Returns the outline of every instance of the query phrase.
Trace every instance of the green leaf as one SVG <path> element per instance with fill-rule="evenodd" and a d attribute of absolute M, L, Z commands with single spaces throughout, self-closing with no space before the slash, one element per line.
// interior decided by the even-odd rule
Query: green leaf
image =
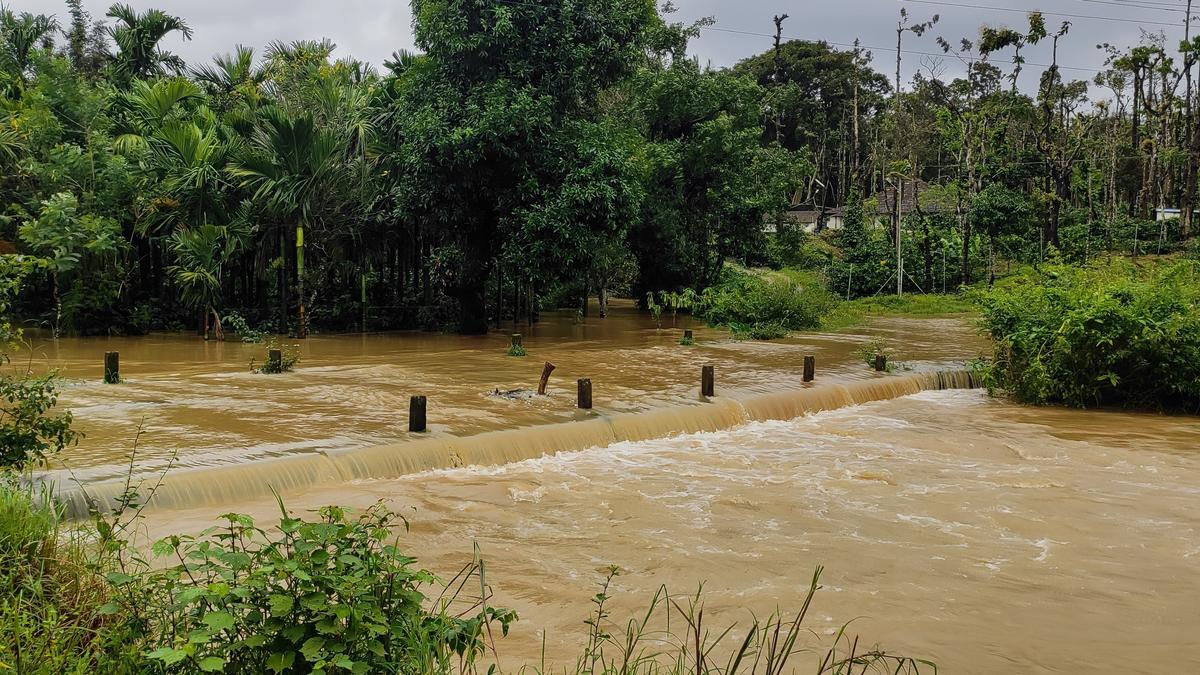
<path fill-rule="evenodd" d="M 269 599 L 269 606 L 272 615 L 281 615 L 290 613 L 294 605 L 294 599 L 290 596 L 279 594 L 272 594 Z"/>
<path fill-rule="evenodd" d="M 326 608 L 326 597 L 325 593 L 315 592 L 304 596 L 301 600 L 301 605 L 305 608 L 312 611 L 316 611 Z"/>
<path fill-rule="evenodd" d="M 325 643 L 325 639 L 321 637 L 313 637 L 306 640 L 300 651 L 309 662 L 316 662 L 320 657 L 322 649 Z"/>
<path fill-rule="evenodd" d="M 97 613 L 102 616 L 106 616 L 114 614 L 120 611 L 121 608 L 119 603 L 115 601 L 110 601 L 97 609 Z"/>
<path fill-rule="evenodd" d="M 135 579 L 130 575 L 118 572 L 110 572 L 104 576 L 112 584 L 118 586 L 127 585 Z"/>
<path fill-rule="evenodd" d="M 169 647 L 164 647 L 145 653 L 146 657 L 163 662 L 164 665 L 172 665 L 181 661 L 187 657 L 187 652 Z"/>
<path fill-rule="evenodd" d="M 202 672 L 223 672 L 225 665 L 224 659 L 216 656 L 210 656 L 203 659 L 199 662 L 199 667 Z"/>
<path fill-rule="evenodd" d="M 253 648 L 259 647 L 266 643 L 266 639 L 263 635 L 252 635 L 246 638 L 243 642 L 246 646 Z"/>
<path fill-rule="evenodd" d="M 267 668 L 276 673 L 280 673 L 289 668 L 295 663 L 295 652 L 274 652 L 268 658 L 266 664 Z"/>
<path fill-rule="evenodd" d="M 234 618 L 228 612 L 221 611 L 207 612 L 201 621 L 215 632 L 219 632 L 223 630 L 229 629 L 234 626 Z"/>

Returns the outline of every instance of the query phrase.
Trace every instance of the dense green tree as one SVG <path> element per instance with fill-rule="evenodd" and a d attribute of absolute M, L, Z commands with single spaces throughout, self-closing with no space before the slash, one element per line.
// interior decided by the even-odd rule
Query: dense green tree
<path fill-rule="evenodd" d="M 659 19 L 650 0 L 589 0 L 568 4 L 501 3 L 490 0 L 413 0 L 415 39 L 427 56 L 403 75 L 408 81 L 403 102 L 404 178 L 399 192 L 406 210 L 444 231 L 442 258 L 450 262 L 448 289 L 460 305 L 459 326 L 464 332 L 477 333 L 487 329 L 484 290 L 494 259 L 503 249 L 505 233 L 519 232 L 526 226 L 542 230 L 572 228 L 557 241 L 577 241 L 589 233 L 589 225 L 612 223 L 613 217 L 596 209 L 622 208 L 629 191 L 618 180 L 592 195 L 579 183 L 588 177 L 610 180 L 613 155 L 594 146 L 607 138 L 602 129 L 588 128 L 587 119 L 599 93 L 627 76 L 640 61 Z M 515 261 L 527 270 L 537 269 L 560 251 L 545 251 L 540 257 Z M 568 165 L 564 156 L 601 165 L 583 168 Z"/>
<path fill-rule="evenodd" d="M 647 139 L 644 162 L 647 174 L 646 192 L 651 195 L 630 233 L 630 246 L 640 265 L 642 290 L 702 289 L 715 281 L 727 259 L 759 254 L 764 248 L 763 218 L 784 208 L 809 167 L 804 157 L 773 144 L 763 147 L 761 118 L 762 90 L 749 78 L 722 71 L 706 71 L 689 59 L 674 59 L 664 67 L 646 68 L 629 83 L 633 112 Z"/>
<path fill-rule="evenodd" d="M 673 297 L 713 285 L 729 261 L 749 266 L 784 262 L 814 268 L 839 295 L 873 294 L 905 262 L 904 290 L 937 288 L 937 264 L 964 283 L 991 275 L 1004 260 L 1040 263 L 1054 249 L 1069 260 L 1181 248 L 1191 231 L 1190 218 L 1150 220 L 1152 208 L 1194 205 L 1200 147 L 1194 112 L 1194 49 L 1151 34 L 1132 46 L 1104 46 L 1109 59 L 1094 85 L 1064 79 L 1056 57 L 1066 26 L 1051 31 L 1037 12 L 1017 27 L 994 25 L 956 44 L 935 38 L 954 69 L 926 68 L 909 83 L 888 83 L 864 49 L 801 41 L 779 40 L 730 69 L 705 68 L 688 56 L 688 42 L 709 20 L 690 26 L 674 24 L 648 0 L 414 0 L 418 53 L 397 52 L 379 71 L 352 59 L 335 60 L 332 41 L 301 39 L 271 43 L 260 55 L 242 46 L 191 69 L 163 47 L 166 38 L 192 36 L 185 19 L 156 10 L 115 5 L 94 23 L 77 0 L 67 0 L 61 32 L 50 14 L 0 12 L 0 247 L 12 245 L 39 270 L 26 275 L 15 309 L 36 321 L 83 332 L 136 331 L 208 322 L 229 310 L 279 331 L 372 325 L 484 331 L 490 318 L 535 318 L 541 303 L 577 305 L 582 297 L 628 288 L 639 297 Z M 1025 55 L 1032 44 L 1051 49 L 1051 66 L 1034 73 Z M 911 41 L 930 39 L 935 25 L 900 22 L 896 28 Z M 811 206 L 816 232 L 803 234 L 787 208 Z M 888 190 L 903 185 L 908 203 L 887 224 Z M 830 209 L 847 206 L 844 232 L 821 232 Z"/>
<path fill-rule="evenodd" d="M 846 51 L 836 50 L 824 42 L 793 40 L 782 43 L 779 48 L 741 61 L 733 68 L 733 72 L 750 76 L 767 92 L 763 113 L 764 138 L 767 142 L 776 141 L 789 150 L 807 150 L 817 169 L 805 186 L 808 200 L 831 207 L 839 205 L 847 198 L 850 175 L 863 175 L 863 166 L 867 159 L 862 138 L 872 133 L 888 101 L 887 96 L 891 88 L 886 77 L 868 65 L 868 55 L 861 49 Z"/>

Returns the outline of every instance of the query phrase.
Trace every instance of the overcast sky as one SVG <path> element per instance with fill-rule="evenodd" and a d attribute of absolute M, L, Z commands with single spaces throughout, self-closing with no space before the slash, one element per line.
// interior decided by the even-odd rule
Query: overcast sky
<path fill-rule="evenodd" d="M 1059 53 L 1065 76 L 1090 79 L 1103 63 L 1103 55 L 1095 46 L 1104 41 L 1125 47 L 1139 40 L 1141 31 L 1166 31 L 1169 46 L 1182 39 L 1185 0 L 939 0 L 935 2 L 904 0 L 675 0 L 677 20 L 687 21 L 713 15 L 718 23 L 692 44 L 692 52 L 705 62 L 722 67 L 769 48 L 773 14 L 790 13 L 784 25 L 785 37 L 828 41 L 838 46 L 848 46 L 857 38 L 873 49 L 876 67 L 884 73 L 894 72 L 896 19 L 902 5 L 917 22 L 939 13 L 941 21 L 922 38 L 905 34 L 904 75 L 906 82 L 916 68 L 944 68 L 951 74 L 958 69 L 956 60 L 920 54 L 940 52 L 933 38 L 941 35 L 956 45 L 961 37 L 976 38 L 980 24 L 1022 26 L 1027 11 L 1038 8 L 1047 14 L 1047 25 L 1053 29 L 1066 19 L 1074 24 Z M 331 38 L 338 46 L 337 56 L 351 55 L 379 66 L 396 48 L 413 49 L 410 6 L 408 0 L 128 0 L 137 9 L 156 7 L 184 18 L 194 30 L 194 40 L 168 39 L 166 46 L 192 63 L 204 62 L 240 43 L 260 48 L 272 40 Z M 68 17 L 65 5 L 57 0 L 0 0 L 12 10 L 57 14 L 64 25 Z M 1029 65 L 1049 62 L 1048 44 L 1029 49 Z M 111 3 L 106 0 L 85 0 L 85 8 L 99 19 Z M 993 60 L 1007 60 L 1008 54 Z"/>

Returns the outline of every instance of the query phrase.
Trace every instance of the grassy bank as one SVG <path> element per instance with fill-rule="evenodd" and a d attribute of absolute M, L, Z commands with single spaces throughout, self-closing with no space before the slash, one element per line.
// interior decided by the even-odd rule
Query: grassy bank
<path fill-rule="evenodd" d="M 840 302 L 830 311 L 822 317 L 821 326 L 827 329 L 837 329 L 853 326 L 872 316 L 900 315 L 905 316 L 921 316 L 970 315 L 978 313 L 979 307 L 972 295 L 957 294 L 910 294 L 903 296 L 890 295 L 870 297 Z"/>
<path fill-rule="evenodd" d="M 848 328 L 872 316 L 887 315 L 910 315 L 919 316 L 967 314 L 979 311 L 975 300 L 968 294 L 932 294 L 882 295 L 846 301 L 840 299 L 826 288 L 820 276 L 810 272 L 788 268 L 777 270 L 750 269 L 728 265 L 718 283 L 705 290 L 695 308 L 696 314 L 715 326 L 727 326 L 738 338 L 767 340 L 785 337 L 792 331 Z"/>

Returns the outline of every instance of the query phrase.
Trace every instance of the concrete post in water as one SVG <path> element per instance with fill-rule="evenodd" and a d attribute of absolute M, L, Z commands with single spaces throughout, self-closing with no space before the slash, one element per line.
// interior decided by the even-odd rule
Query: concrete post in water
<path fill-rule="evenodd" d="M 711 397 L 715 395 L 715 370 L 713 365 L 705 365 L 702 369 L 702 374 L 701 395 L 705 397 Z"/>
<path fill-rule="evenodd" d="M 556 367 L 552 362 L 545 362 L 543 371 L 540 378 L 538 390 L 538 395 L 545 395 L 548 382 L 550 375 Z"/>
<path fill-rule="evenodd" d="M 874 364 L 875 371 L 880 372 L 885 372 L 887 364 L 887 359 L 886 355 L 882 354 L 876 354 Z"/>
<path fill-rule="evenodd" d="M 427 400 L 426 396 L 412 396 L 410 399 L 409 422 L 409 432 L 423 432 L 427 430 Z"/>
<path fill-rule="evenodd" d="M 689 341 L 693 340 L 693 333 L 692 329 L 684 329 L 684 340 Z"/>
<path fill-rule="evenodd" d="M 105 352 L 104 361 L 104 376 L 103 381 L 107 384 L 117 384 L 120 382 L 119 367 L 119 352 L 115 351 Z"/>
<path fill-rule="evenodd" d="M 804 359 L 803 382 L 812 382 L 815 377 L 815 356 L 805 356 Z"/>
<path fill-rule="evenodd" d="M 273 365 L 276 369 L 282 370 L 282 353 L 280 349 L 268 349 L 268 365 Z"/>
<path fill-rule="evenodd" d="M 514 348 L 522 346 L 522 334 L 514 333 L 511 337 L 510 347 Z"/>
<path fill-rule="evenodd" d="M 592 409 L 592 384 L 590 379 L 586 378 L 582 378 L 577 381 L 578 394 L 577 395 L 577 404 L 579 409 Z"/>

